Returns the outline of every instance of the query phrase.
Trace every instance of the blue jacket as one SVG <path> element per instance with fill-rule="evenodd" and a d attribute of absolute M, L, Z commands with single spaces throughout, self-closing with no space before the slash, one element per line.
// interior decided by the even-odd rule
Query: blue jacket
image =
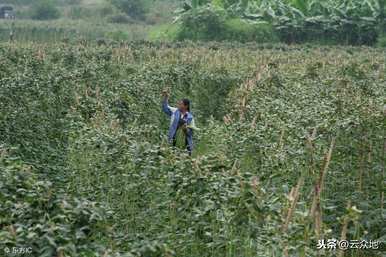
<path fill-rule="evenodd" d="M 181 112 L 176 108 L 168 105 L 168 101 L 165 97 L 162 103 L 162 109 L 167 115 L 171 117 L 170 127 L 169 128 L 168 135 L 168 139 L 169 143 L 172 143 L 176 133 L 178 127 L 178 123 L 181 115 Z M 187 148 L 190 153 L 193 149 L 193 132 L 192 128 L 187 128 L 187 142 L 188 144 Z M 184 118 L 184 119 L 187 123 L 188 126 L 191 125 L 194 127 L 194 119 L 191 113 L 187 112 Z"/>

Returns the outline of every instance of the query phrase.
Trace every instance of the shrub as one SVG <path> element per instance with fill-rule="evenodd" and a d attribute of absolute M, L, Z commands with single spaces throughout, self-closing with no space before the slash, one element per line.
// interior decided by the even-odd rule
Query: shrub
<path fill-rule="evenodd" d="M 49 0 L 40 0 L 37 4 L 33 6 L 31 11 L 32 13 L 31 17 L 32 19 L 41 20 L 45 20 L 56 19 L 60 17 L 60 13 L 58 9 L 55 5 L 53 1 Z"/>
<path fill-rule="evenodd" d="M 265 22 L 257 23 L 249 23 L 237 18 L 233 18 L 235 19 L 230 19 L 226 21 L 225 26 L 225 31 L 224 35 L 225 39 L 232 40 L 232 41 L 249 42 L 253 41 L 258 42 L 274 42 L 278 41 L 277 35 L 275 33 L 271 25 Z"/>
<path fill-rule="evenodd" d="M 218 39 L 221 35 L 225 28 L 225 13 L 221 10 L 216 9 L 214 8 L 207 7 L 203 8 L 200 8 L 191 12 L 187 13 L 181 17 L 180 29 L 177 34 L 177 39 L 181 40 L 185 39 L 209 41 Z"/>
<path fill-rule="evenodd" d="M 178 40 L 188 39 L 193 40 L 202 40 L 206 41 L 213 40 L 220 41 L 224 40 L 245 42 L 249 42 L 253 41 L 258 42 L 275 42 L 279 40 L 271 25 L 266 22 L 254 23 L 250 23 L 239 18 L 231 18 L 227 16 L 223 10 L 216 9 L 207 7 L 208 8 L 199 8 L 198 10 L 187 13 L 181 17 L 180 29 L 177 33 L 176 38 Z"/>
<path fill-rule="evenodd" d="M 145 19 L 146 7 L 144 1 L 140 0 L 111 0 L 111 3 L 115 6 L 121 11 L 134 18 L 139 20 L 143 20 Z"/>

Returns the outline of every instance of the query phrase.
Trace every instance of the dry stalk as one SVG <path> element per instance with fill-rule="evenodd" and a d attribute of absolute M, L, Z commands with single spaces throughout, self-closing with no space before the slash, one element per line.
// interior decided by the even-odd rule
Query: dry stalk
<path fill-rule="evenodd" d="M 320 173 L 318 182 L 315 186 L 315 188 L 313 200 L 311 208 L 310 215 L 313 218 L 315 226 L 315 233 L 318 239 L 322 238 L 321 237 L 322 217 L 322 210 L 320 200 L 321 193 L 323 189 L 324 181 L 330 162 L 335 142 L 335 138 L 333 138 L 331 142 L 330 148 L 325 157 L 324 164 L 323 168 Z"/>
<path fill-rule="evenodd" d="M 41 61 L 45 59 L 45 53 L 43 49 L 41 48 L 39 48 L 37 54 L 37 59 Z"/>
<path fill-rule="evenodd" d="M 287 213 L 286 218 L 282 226 L 282 233 L 286 233 L 288 229 L 288 226 L 291 220 L 299 198 L 300 190 L 304 182 L 304 181 L 303 173 L 298 180 L 297 185 L 291 189 L 290 193 L 288 197 L 291 203 L 290 208 L 289 208 Z M 288 251 L 288 247 L 284 242 L 283 251 L 283 256 L 287 257 L 289 256 Z"/>
<path fill-rule="evenodd" d="M 234 162 L 233 167 L 232 165 L 231 173 L 235 175 L 240 176 L 239 169 L 240 168 L 239 161 L 236 159 Z"/>
<path fill-rule="evenodd" d="M 57 255 L 57 257 L 64 257 L 65 255 L 64 254 L 64 250 L 63 249 L 59 249 Z"/>
<path fill-rule="evenodd" d="M 256 122 L 257 116 L 254 116 L 254 117 L 251 123 L 251 129 L 254 130 L 256 129 Z"/>
<path fill-rule="evenodd" d="M 289 224 L 291 220 L 299 198 L 299 192 L 304 182 L 304 178 L 302 174 L 301 176 L 298 180 L 296 187 L 292 188 L 290 193 L 289 196 L 291 203 L 290 207 L 287 213 L 285 221 L 282 226 L 282 232 L 284 233 L 287 231 L 288 227 Z"/>
<path fill-rule="evenodd" d="M 341 236 L 340 240 L 342 241 L 347 239 L 346 234 L 347 236 L 347 232 L 349 220 L 349 216 L 347 214 L 344 218 L 342 227 Z M 338 257 L 343 257 L 344 255 L 344 250 L 340 249 L 338 255 Z M 349 201 L 347 205 L 347 209 L 350 209 L 351 207 L 351 202 Z"/>
<path fill-rule="evenodd" d="M 227 125 L 229 125 L 232 121 L 232 120 L 229 114 L 228 114 L 224 116 L 223 119 L 224 123 Z"/>
<path fill-rule="evenodd" d="M 316 127 L 314 127 L 311 135 L 307 135 L 307 145 L 310 151 L 311 169 L 310 173 L 313 174 L 315 173 L 315 169 L 314 152 L 314 147 L 313 140 L 315 139 L 316 135 Z"/>
<path fill-rule="evenodd" d="M 247 108 L 247 97 L 248 97 L 255 86 L 261 79 L 261 75 L 263 71 L 264 66 L 260 66 L 255 73 L 253 77 L 248 79 L 241 85 L 240 89 L 241 91 L 241 95 L 238 108 L 239 118 L 240 121 L 244 120 L 245 115 Z"/>
<path fill-rule="evenodd" d="M 279 142 L 279 150 L 282 151 L 284 146 L 284 141 L 285 129 L 282 129 L 281 132 Z"/>

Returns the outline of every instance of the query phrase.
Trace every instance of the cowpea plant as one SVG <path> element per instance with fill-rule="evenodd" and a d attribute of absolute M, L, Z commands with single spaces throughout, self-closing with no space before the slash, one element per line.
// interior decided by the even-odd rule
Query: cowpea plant
<path fill-rule="evenodd" d="M 142 43 L 117 46 L 13 44 L 0 44 L 0 177 L 0 248 L 31 246 L 36 256 L 322 256 L 382 256 L 382 249 L 336 251 L 318 250 L 316 246 L 319 239 L 377 240 L 382 243 L 385 238 L 384 218 L 385 126 L 385 63 L 383 50 L 364 47 L 324 47 L 219 43 Z M 166 136 L 169 120 L 161 111 L 160 92 L 166 87 L 171 89 L 171 106 L 182 97 L 189 97 L 199 130 L 194 133 L 195 149 L 192 157 L 168 145 Z"/>

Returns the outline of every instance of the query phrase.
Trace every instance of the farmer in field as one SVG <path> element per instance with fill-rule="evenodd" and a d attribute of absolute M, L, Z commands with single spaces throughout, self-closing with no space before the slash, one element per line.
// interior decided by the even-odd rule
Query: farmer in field
<path fill-rule="evenodd" d="M 187 149 L 190 156 L 193 149 L 193 130 L 195 127 L 194 119 L 190 111 L 190 101 L 187 99 L 183 99 L 179 100 L 177 104 L 177 108 L 168 105 L 169 93 L 165 89 L 162 93 L 163 98 L 162 105 L 162 109 L 167 115 L 171 117 L 171 120 L 168 135 L 168 140 L 172 145 L 183 149 Z"/>

